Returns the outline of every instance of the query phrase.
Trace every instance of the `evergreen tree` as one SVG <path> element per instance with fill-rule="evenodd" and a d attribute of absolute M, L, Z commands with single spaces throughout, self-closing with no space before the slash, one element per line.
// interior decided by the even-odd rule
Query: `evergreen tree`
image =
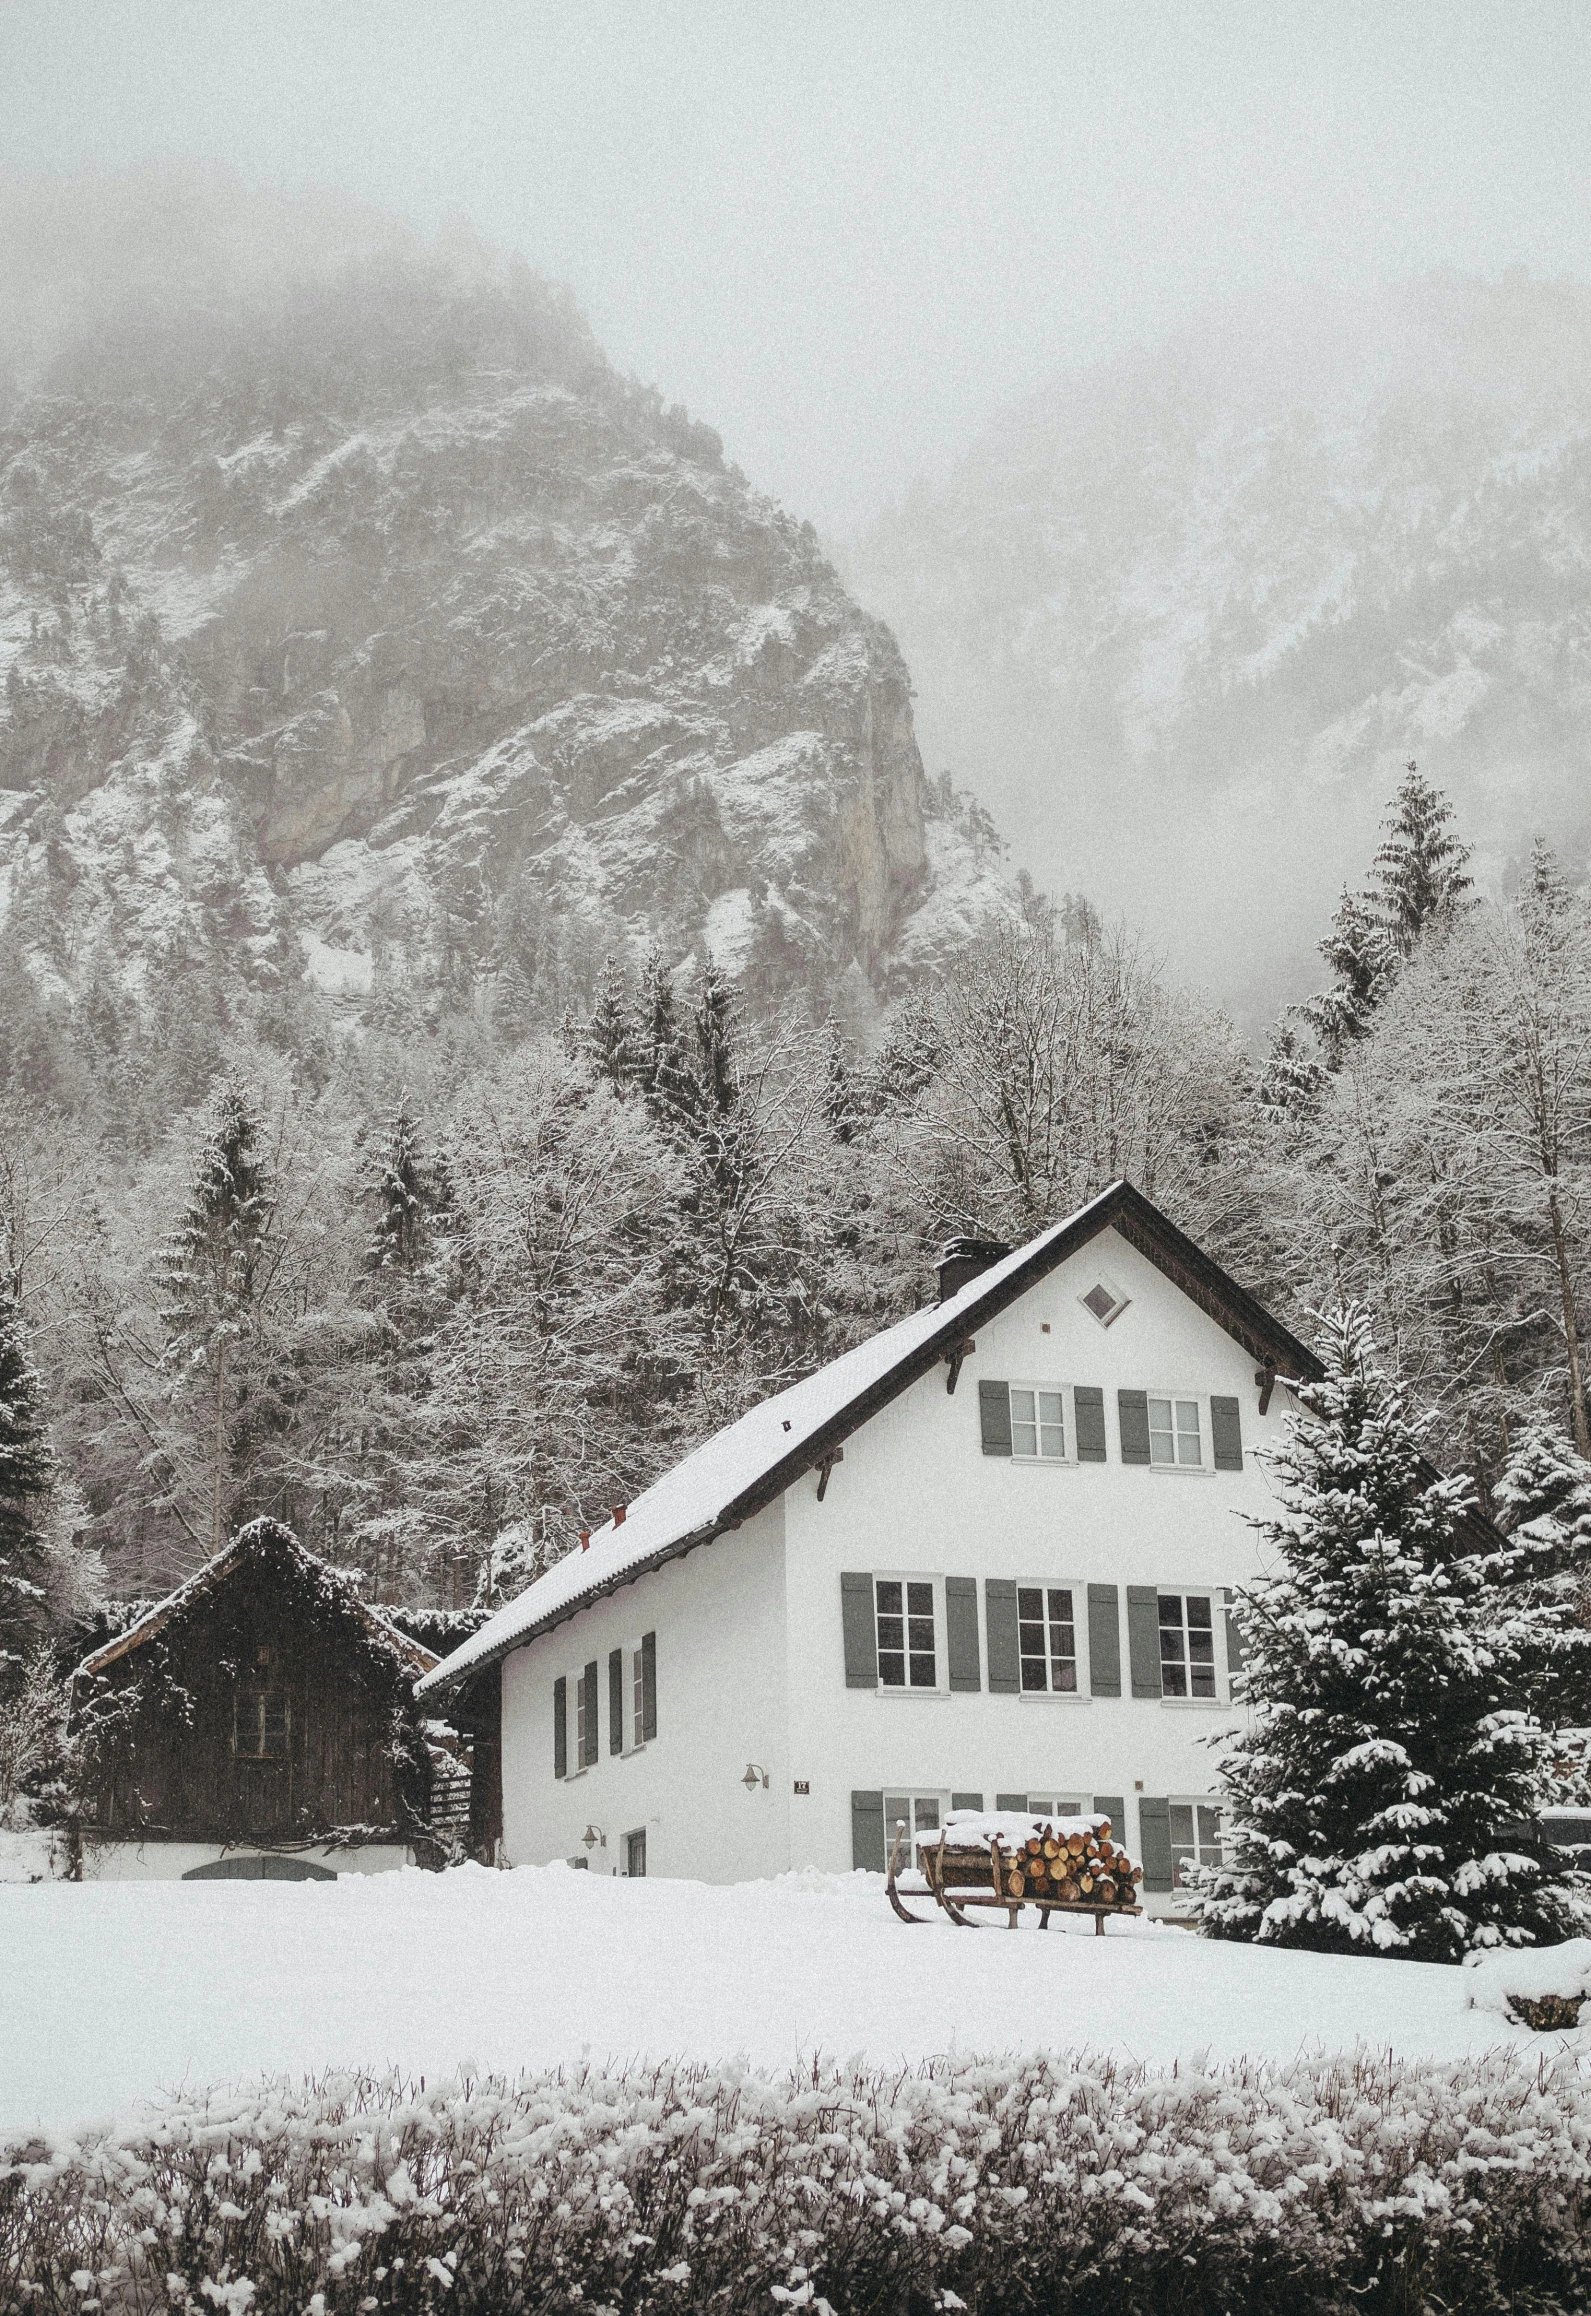
<path fill-rule="evenodd" d="M 1509 1523 L 1509 1554 L 1498 1574 L 1499 1586 L 1562 1609 L 1563 1624 L 1547 1634 L 1533 1693 L 1541 1717 L 1561 1730 L 1591 1721 L 1591 1466 L 1554 1425 L 1537 1418 L 1523 1428 L 1494 1490 L 1500 1510 Z"/>
<path fill-rule="evenodd" d="M 735 1055 L 735 1026 L 740 1004 L 734 985 L 710 956 L 703 968 L 693 1020 L 695 1049 L 694 1070 L 700 1107 L 707 1117 L 723 1118 L 733 1111 L 739 1100 L 740 1084 Z"/>
<path fill-rule="evenodd" d="M 203 1452 L 208 1474 L 210 1549 L 219 1551 L 228 1527 L 227 1482 L 231 1464 L 231 1426 L 239 1389 L 239 1346 L 247 1334 L 262 1279 L 271 1212 L 268 1170 L 259 1146 L 259 1124 L 246 1092 L 234 1078 L 226 1079 L 211 1101 L 204 1140 L 182 1217 L 160 1251 L 157 1268 L 163 1295 L 162 1318 L 168 1333 L 168 1356 L 178 1368 L 179 1384 L 195 1388 L 206 1407 Z"/>
<path fill-rule="evenodd" d="M 672 980 L 661 952 L 655 947 L 649 951 L 642 968 L 637 1041 L 636 1068 L 643 1093 L 665 1107 L 676 1097 L 683 1081 L 684 1061 L 678 1012 Z"/>
<path fill-rule="evenodd" d="M 828 1038 L 826 1108 L 830 1128 L 835 1140 L 842 1145 L 851 1144 L 859 1131 L 861 1119 L 847 1045 L 837 1021 L 831 1016 L 827 1026 Z"/>
<path fill-rule="evenodd" d="M 1379 913 L 1401 956 L 1407 958 L 1432 922 L 1452 916 L 1464 903 L 1473 883 L 1467 872 L 1470 850 L 1452 834 L 1453 810 L 1447 797 L 1423 778 L 1412 759 L 1407 765 L 1372 868 L 1372 880 L 1379 889 Z"/>
<path fill-rule="evenodd" d="M 411 1112 L 405 1091 L 375 1166 L 376 1217 L 371 1236 L 368 1261 L 374 1271 L 399 1268 L 412 1276 L 423 1254 L 429 1217 L 435 1198 L 434 1172 L 423 1156 L 419 1136 L 419 1121 Z"/>
<path fill-rule="evenodd" d="M 1451 1963 L 1475 1947 L 1561 1939 L 1577 1925 L 1577 1899 L 1546 1842 L 1515 1830 L 1535 1815 L 1545 1775 L 1550 1741 L 1519 1704 L 1556 1611 L 1519 1602 L 1501 1607 L 1486 1556 L 1467 1551 L 1461 1529 L 1470 1483 L 1436 1476 L 1427 1465 L 1402 1391 L 1379 1366 L 1365 1312 L 1349 1305 L 1324 1322 L 1324 1380 L 1297 1388 L 1303 1411 L 1272 1463 L 1281 1509 L 1256 1524 L 1279 1572 L 1253 1586 L 1243 1611 L 1249 1726 L 1233 1740 L 1220 1774 L 1228 1833 L 1224 1864 L 1200 1875 L 1200 1908 L 1209 1934 L 1341 1953 L 1370 1952 Z"/>
<path fill-rule="evenodd" d="M 634 1039 L 625 977 L 610 955 L 605 960 L 584 1045 L 596 1075 L 618 1092 L 627 1091 L 635 1076 Z"/>
<path fill-rule="evenodd" d="M 22 1680 L 30 1653 L 44 1636 L 48 1622 L 46 1553 L 39 1516 L 52 1484 L 53 1458 L 47 1435 L 41 1379 L 30 1363 L 22 1310 L 13 1279 L 0 1279 L 0 1697 Z"/>
<path fill-rule="evenodd" d="M 518 956 L 511 956 L 497 979 L 492 1008 L 492 1024 L 498 1036 L 510 1046 L 519 1043 L 528 1033 L 532 1023 L 533 1003 L 532 984 Z"/>
<path fill-rule="evenodd" d="M 1335 976 L 1332 987 L 1305 1001 L 1297 1010 L 1318 1038 L 1329 1069 L 1339 1068 L 1349 1047 L 1367 1034 L 1381 998 L 1396 975 L 1399 959 L 1398 945 L 1371 902 L 1344 889 L 1330 932 L 1320 946 L 1320 954 Z"/>
<path fill-rule="evenodd" d="M 1326 1073 L 1294 1029 L 1285 1020 L 1276 1024 L 1259 1081 L 1259 1097 L 1262 1105 L 1272 1118 L 1307 1118 L 1317 1109 L 1326 1081 Z"/>

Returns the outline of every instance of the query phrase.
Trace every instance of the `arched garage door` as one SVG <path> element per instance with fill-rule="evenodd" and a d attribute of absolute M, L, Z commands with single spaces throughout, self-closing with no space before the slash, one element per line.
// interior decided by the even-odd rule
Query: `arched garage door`
<path fill-rule="evenodd" d="M 191 1869 L 181 1877 L 185 1880 L 210 1879 L 272 1879 L 296 1881 L 337 1879 L 335 1872 L 327 1867 L 298 1856 L 279 1854 L 237 1854 Z"/>

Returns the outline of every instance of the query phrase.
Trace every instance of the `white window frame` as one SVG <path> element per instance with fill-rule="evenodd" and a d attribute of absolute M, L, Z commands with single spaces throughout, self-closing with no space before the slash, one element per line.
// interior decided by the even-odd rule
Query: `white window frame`
<path fill-rule="evenodd" d="M 1018 1696 L 1036 1701 L 1071 1703 L 1088 1700 L 1090 1694 L 1087 1652 L 1087 1586 L 1067 1577 L 1016 1579 L 1018 1639 Z M 1046 1628 L 1046 1686 L 1042 1689 L 1029 1689 L 1023 1684 L 1021 1634 L 1021 1593 L 1036 1589 L 1045 1595 L 1043 1621 Z M 1048 1593 L 1061 1590 L 1071 1594 L 1076 1686 L 1073 1690 L 1058 1690 L 1049 1684 L 1054 1662 L 1048 1646 L 1050 1623 Z"/>
<path fill-rule="evenodd" d="M 1224 1604 L 1221 1588 L 1201 1585 L 1180 1585 L 1176 1594 L 1170 1591 L 1169 1585 L 1157 1583 L 1157 1651 L 1160 1633 L 1169 1629 L 1162 1624 L 1159 1615 L 1159 1600 L 1170 1597 L 1180 1600 L 1182 1612 L 1181 1631 L 1184 1643 L 1183 1668 L 1187 1678 L 1187 1692 L 1180 1697 L 1166 1693 L 1164 1684 L 1167 1661 L 1162 1652 L 1158 1656 L 1162 1681 L 1162 1703 L 1176 1707 L 1207 1708 L 1224 1703 L 1221 1652 L 1217 1643 L 1222 1631 Z M 1192 1627 L 1188 1621 L 1187 1608 L 1189 1600 L 1206 1601 L 1210 1609 L 1211 1665 L 1214 1687 L 1210 1696 L 1195 1695 L 1193 1689 Z"/>
<path fill-rule="evenodd" d="M 1061 1818 L 1071 1816 L 1088 1816 L 1093 1814 L 1088 1796 L 1079 1795 L 1075 1797 L 1052 1787 L 1053 1800 L 1041 1797 L 1035 1803 L 1034 1796 L 1028 1795 L 1028 1814 L 1038 1817 Z"/>
<path fill-rule="evenodd" d="M 885 1698 L 939 1698 L 949 1694 L 948 1641 L 943 1577 L 918 1569 L 874 1571 L 872 1601 L 874 1646 L 879 1668 L 876 1693 Z M 906 1682 L 902 1685 L 885 1684 L 882 1671 L 883 1650 L 879 1637 L 880 1610 L 878 1588 L 881 1583 L 928 1584 L 932 1589 L 933 1608 L 935 1684 L 931 1687 L 910 1684 L 910 1646 L 906 1647 Z M 908 1595 L 903 1592 L 902 1619 L 909 1618 Z"/>
<path fill-rule="evenodd" d="M 1222 1861 L 1218 1856 L 1205 1857 L 1202 1853 L 1206 1848 L 1215 1852 L 1224 1852 L 1225 1835 L 1219 1798 L 1208 1795 L 1196 1796 L 1171 1796 L 1168 1800 L 1168 1824 L 1170 1811 L 1185 1808 L 1191 1810 L 1192 1854 L 1196 1862 L 1215 1864 Z M 1200 1840 L 1199 1815 L 1201 1811 L 1212 1812 L 1215 1819 L 1214 1838 L 1207 1844 Z M 1178 1848 L 1188 1847 L 1177 1843 L 1173 1837 L 1171 1844 L 1173 1852 L 1173 1890 L 1179 1892 L 1185 1888 L 1180 1879 L 1180 1861 L 1175 1854 Z"/>
<path fill-rule="evenodd" d="M 1087 1312 L 1092 1321 L 1107 1331 L 1130 1305 L 1130 1299 L 1120 1288 L 1115 1279 L 1106 1273 L 1096 1272 L 1091 1279 L 1088 1287 L 1078 1294 L 1078 1302 Z M 1086 1298 L 1098 1287 L 1103 1287 L 1114 1299 L 1113 1308 L 1103 1317 L 1092 1309 Z"/>
<path fill-rule="evenodd" d="M 916 1841 L 918 1833 L 943 1828 L 952 1805 L 949 1792 L 924 1788 L 906 1788 L 896 1792 L 885 1790 L 882 1796 L 885 1856 L 888 1860 L 895 1837 L 896 1819 L 891 1813 L 891 1802 L 908 1803 L 910 1810 L 907 1839 L 902 1844 L 902 1864 L 917 1865 Z M 936 1826 L 932 1829 L 918 1821 L 918 1804 L 931 1804 L 936 1812 Z"/>
<path fill-rule="evenodd" d="M 1170 1389 L 1162 1385 L 1145 1390 L 1146 1414 L 1157 1400 L 1171 1403 L 1174 1445 L 1181 1439 L 1176 1426 L 1176 1408 L 1178 1403 L 1194 1405 L 1199 1427 L 1200 1458 L 1196 1464 L 1181 1461 L 1157 1462 L 1154 1456 L 1155 1427 L 1149 1422 L 1150 1458 L 1149 1469 L 1155 1472 L 1189 1477 L 1212 1471 L 1208 1394 L 1187 1388 Z"/>
<path fill-rule="evenodd" d="M 580 1667 L 565 1673 L 565 1747 L 566 1773 L 563 1782 L 567 1784 L 589 1773 L 589 1766 L 583 1762 L 580 1741 L 584 1663 Z"/>
<path fill-rule="evenodd" d="M 1075 1410 L 1072 1387 L 1058 1382 L 1015 1378 L 1007 1382 L 1007 1409 L 1012 1438 L 1011 1460 L 1017 1464 L 1062 1468 L 1076 1464 Z M 1043 1427 L 1036 1396 L 1041 1393 L 1059 1398 L 1064 1445 L 1061 1456 L 1042 1453 Z M 1018 1391 L 1034 1393 L 1034 1429 L 1041 1451 L 1030 1455 L 1019 1451 L 1015 1444 L 1018 1419 L 1012 1396 Z"/>
<path fill-rule="evenodd" d="M 624 1759 L 645 1749 L 649 1741 L 640 1733 L 644 1725 L 644 1694 L 643 1645 L 641 1636 L 637 1635 L 622 1644 L 625 1658 L 628 1710 L 626 1742 L 618 1758 Z"/>

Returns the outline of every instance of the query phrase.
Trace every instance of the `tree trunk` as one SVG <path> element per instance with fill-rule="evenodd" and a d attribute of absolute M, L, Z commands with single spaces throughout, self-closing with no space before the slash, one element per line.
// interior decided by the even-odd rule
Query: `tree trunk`
<path fill-rule="evenodd" d="M 1548 1201 L 1560 1287 L 1567 1354 L 1573 1432 L 1577 1451 L 1584 1458 L 1591 1458 L 1591 1429 L 1588 1425 L 1584 1380 L 1572 1275 L 1568 1258 L 1565 1235 L 1555 1184 L 1550 1184 Z"/>

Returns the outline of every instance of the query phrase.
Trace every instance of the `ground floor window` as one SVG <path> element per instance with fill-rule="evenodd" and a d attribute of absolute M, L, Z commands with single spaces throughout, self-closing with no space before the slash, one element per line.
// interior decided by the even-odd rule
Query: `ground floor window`
<path fill-rule="evenodd" d="M 1170 1801 L 1169 1806 L 1169 1825 L 1174 1879 L 1177 1887 L 1186 1887 L 1184 1868 L 1194 1863 L 1203 1866 L 1220 1866 L 1223 1861 L 1221 1842 L 1221 1812 L 1214 1803 Z"/>
<path fill-rule="evenodd" d="M 628 1832 L 625 1837 L 625 1872 L 629 1878 L 644 1878 L 646 1874 L 646 1857 L 647 1841 L 646 1832 L 643 1828 Z"/>

